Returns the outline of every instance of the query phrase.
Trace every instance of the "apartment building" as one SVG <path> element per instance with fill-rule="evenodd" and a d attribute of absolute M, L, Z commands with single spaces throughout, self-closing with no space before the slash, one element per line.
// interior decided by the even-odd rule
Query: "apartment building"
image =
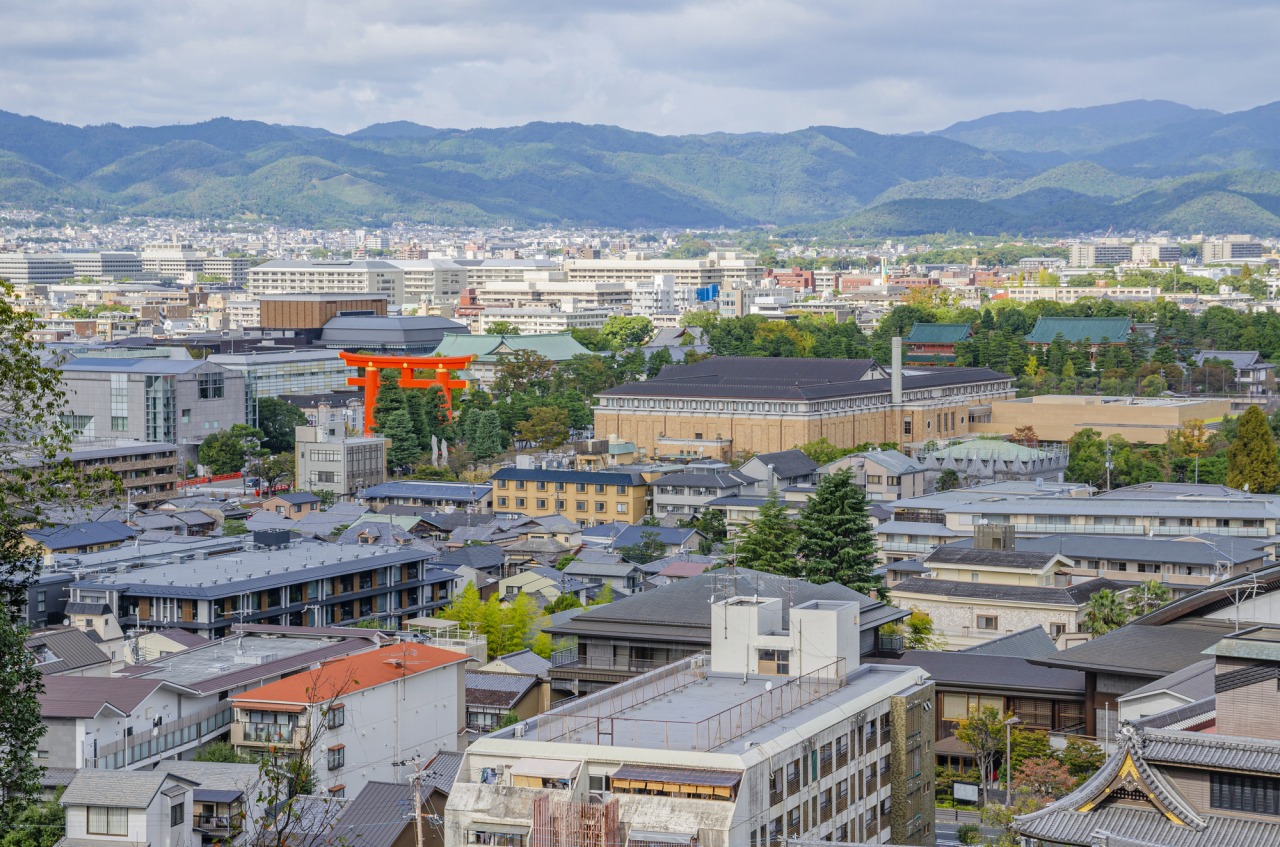
<path fill-rule="evenodd" d="M 99 437 L 116 437 L 177 445 L 183 460 L 195 460 L 198 446 L 209 435 L 246 422 L 247 392 L 245 375 L 209 361 L 196 359 L 114 358 L 85 357 L 68 360 L 60 368 L 67 391 L 66 421 L 74 431 Z"/>
<path fill-rule="evenodd" d="M 177 243 L 153 243 L 144 246 L 140 256 L 144 272 L 160 276 L 178 279 L 190 279 L 194 281 L 196 275 L 203 271 L 205 255 L 204 251 L 197 251 L 191 244 Z"/>
<path fill-rule="evenodd" d="M 404 276 L 404 305 L 416 305 L 428 309 L 456 305 L 463 290 L 467 287 L 468 273 L 466 268 L 449 259 L 420 259 L 416 260 L 396 260 L 390 263 L 402 269 Z"/>
<path fill-rule="evenodd" d="M 348 294 L 376 294 L 387 295 L 392 303 L 401 304 L 405 302 L 405 270 L 390 261 L 374 260 L 345 260 L 314 261 L 286 259 L 274 259 L 249 270 L 246 289 L 255 294 L 312 294 L 325 293 Z"/>
<path fill-rule="evenodd" d="M 317 794 L 332 797 L 354 796 L 371 780 L 402 782 L 410 772 L 408 760 L 418 756 L 428 760 L 439 751 L 456 752 L 459 729 L 466 725 L 464 665 L 472 659 L 466 654 L 414 642 L 403 642 L 323 662 L 310 670 L 234 695 L 235 722 L 230 725 L 230 741 L 241 754 L 253 756 L 273 751 L 284 756 L 306 758 L 315 777 Z"/>
<path fill-rule="evenodd" d="M 120 477 L 127 501 L 141 508 L 148 508 L 171 499 L 176 495 L 178 483 L 184 476 L 178 446 L 169 443 L 134 440 L 125 438 L 77 438 L 66 457 L 80 473 L 90 473 L 104 467 Z"/>
<path fill-rule="evenodd" d="M 1133 253 L 1132 244 L 1121 242 L 1116 239 L 1114 243 L 1101 242 L 1079 243 L 1070 245 L 1069 260 L 1069 266 L 1077 268 L 1103 267 L 1132 262 Z"/>
<path fill-rule="evenodd" d="M 559 836 L 589 847 L 623 844 L 677 844 L 713 847 L 778 845 L 789 839 L 912 844 L 933 844 L 932 723 L 927 714 L 934 692 L 924 673 L 916 668 L 858 664 L 858 603 L 811 601 L 787 606 L 781 598 L 737 595 L 710 604 L 712 648 L 476 740 L 467 750 L 445 810 L 445 844 L 537 845 Z"/>
<path fill-rule="evenodd" d="M 466 282 L 468 287 L 483 289 L 495 283 L 520 283 L 527 273 L 532 273 L 560 270 L 560 262 L 555 260 L 540 259 L 486 258 L 484 259 L 455 259 L 456 264 L 466 269 Z"/>
<path fill-rule="evenodd" d="M 1158 287 L 1135 286 L 1097 287 L 1069 286 L 1010 286 L 1005 291 L 1005 298 L 1020 303 L 1027 303 L 1039 300 L 1048 300 L 1061 303 L 1074 303 L 1083 298 L 1098 298 L 1102 297 L 1131 300 L 1154 300 L 1163 293 Z"/>
<path fill-rule="evenodd" d="M 486 308 L 471 319 L 471 329 L 478 334 L 487 334 L 495 324 L 506 324 L 514 327 L 520 335 L 553 334 L 564 334 L 574 330 L 601 329 L 609 318 L 622 312 L 609 309 L 579 309 L 575 303 L 564 303 L 571 308 Z"/>
<path fill-rule="evenodd" d="M 395 626 L 414 617 L 426 616 L 446 605 L 458 586 L 456 574 L 431 565 L 432 552 L 416 549 L 367 549 L 305 541 L 289 542 L 287 531 L 255 533 L 255 538 L 273 549 L 253 549 L 212 557 L 200 550 L 173 554 L 169 562 L 130 569 L 127 561 L 109 572 L 91 573 L 71 585 L 71 601 L 109 607 L 123 626 L 144 629 L 178 628 L 215 638 L 229 634 L 233 624 L 248 622 L 301 626 L 374 621 Z"/>
<path fill-rule="evenodd" d="M 674 276 L 676 288 L 706 288 L 714 285 L 723 288 L 739 285 L 754 286 L 759 284 L 765 275 L 765 268 L 757 264 L 753 256 L 729 252 L 713 252 L 703 259 L 680 260 L 674 259 L 646 259 L 635 257 L 616 259 L 567 259 L 564 264 L 564 270 L 569 281 L 619 281 L 632 284 L 652 279 L 655 274 L 668 274 Z"/>
<path fill-rule="evenodd" d="M 71 261 L 64 256 L 55 254 L 14 253 L 0 253 L 0 277 L 15 285 L 52 284 L 60 283 L 74 276 L 75 272 Z"/>
<path fill-rule="evenodd" d="M 493 508 L 499 512 L 517 512 L 533 517 L 561 514 L 585 527 L 615 521 L 637 522 L 649 513 L 649 482 L 642 472 L 616 469 L 604 471 L 549 470 L 508 467 L 495 471 L 490 480 L 493 486 Z"/>
<path fill-rule="evenodd" d="M 141 258 L 138 253 L 119 251 L 106 251 L 94 253 L 66 253 L 66 258 L 70 260 L 76 277 L 91 277 L 95 279 L 141 279 L 146 272 Z"/>
<path fill-rule="evenodd" d="M 575 307 L 589 310 L 608 309 L 621 309 L 631 304 L 631 285 L 624 281 L 610 280 L 570 280 L 565 272 L 559 271 L 528 271 L 518 280 L 493 280 L 481 287 L 473 285 L 475 303 L 486 308 L 515 308 L 560 307 L 567 303 Z"/>
<path fill-rule="evenodd" d="M 1205 263 L 1246 260 L 1261 260 L 1264 250 L 1263 244 L 1246 235 L 1230 235 L 1220 239 L 1214 239 L 1205 241 L 1202 246 L 1202 261 Z"/>

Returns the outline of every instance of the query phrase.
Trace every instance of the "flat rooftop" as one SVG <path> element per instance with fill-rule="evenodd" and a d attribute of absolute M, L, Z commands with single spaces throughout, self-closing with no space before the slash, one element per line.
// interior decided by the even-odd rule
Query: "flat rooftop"
<path fill-rule="evenodd" d="M 523 737 L 528 740 L 624 747 L 738 754 L 854 702 L 896 680 L 902 688 L 915 684 L 922 673 L 918 668 L 865 664 L 842 677 L 821 671 L 802 677 L 752 675 L 712 673 L 685 660 L 592 695 L 526 722 Z M 515 739 L 512 727 L 492 735 Z"/>
<path fill-rule="evenodd" d="M 367 648 L 370 643 L 360 639 L 280 637 L 257 635 L 235 635 L 148 662 L 139 673 L 129 674 L 135 678 L 158 679 L 205 691 L 204 683 L 238 671 L 261 669 L 272 663 L 307 657 L 307 662 L 296 661 L 289 664 L 310 664 L 338 653 L 343 654 Z"/>
<path fill-rule="evenodd" d="M 1036 396 L 995 401 L 1000 403 L 1015 404 L 1082 406 L 1155 407 L 1178 407 L 1202 405 L 1217 398 L 1142 397 L 1120 396 L 1054 395 L 1036 395 Z"/>

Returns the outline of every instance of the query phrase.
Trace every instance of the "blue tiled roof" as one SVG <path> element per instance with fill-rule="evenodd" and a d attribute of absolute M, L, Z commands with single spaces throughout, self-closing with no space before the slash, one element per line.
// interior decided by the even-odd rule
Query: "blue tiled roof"
<path fill-rule="evenodd" d="M 398 497 L 437 500 L 454 500 L 464 502 L 482 499 L 492 489 L 488 483 L 478 484 L 404 481 L 383 483 L 364 489 L 363 496 L 367 499 L 377 499 Z"/>
<path fill-rule="evenodd" d="M 136 530 L 119 521 L 102 521 L 100 522 L 87 522 L 27 531 L 27 536 L 54 551 L 126 541 L 139 534 Z"/>
<path fill-rule="evenodd" d="M 621 485 L 633 486 L 646 484 L 640 472 L 525 469 L 509 467 L 500 469 L 492 475 L 492 479 L 502 480 L 585 483 L 590 484 Z"/>
<path fill-rule="evenodd" d="M 626 546 L 636 545 L 643 542 L 645 533 L 654 533 L 664 545 L 682 545 L 688 543 L 697 534 L 697 530 L 691 528 L 633 525 L 628 527 L 615 537 L 612 544 L 615 549 Z"/>

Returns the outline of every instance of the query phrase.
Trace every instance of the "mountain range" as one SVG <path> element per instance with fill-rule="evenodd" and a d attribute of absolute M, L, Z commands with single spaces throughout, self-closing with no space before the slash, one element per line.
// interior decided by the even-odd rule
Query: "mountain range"
<path fill-rule="evenodd" d="M 376 124 L 344 136 L 321 129 L 220 118 L 196 124 L 154 127 L 74 126 L 0 111 L 0 205 L 39 208 L 67 205 L 116 213 L 228 218 L 248 214 L 297 225 L 374 225 L 397 220 L 455 223 L 572 224 L 642 228 L 776 225 L 796 234 L 903 235 L 948 231 L 1042 235 L 1130 229 L 1280 234 L 1280 102 L 1229 114 L 1162 101 L 1135 101 L 1054 112 L 1009 112 L 966 121 L 932 133 L 885 135 L 857 129 L 817 126 L 792 132 L 663 136 L 600 125 L 544 122 L 497 129 L 446 129 L 400 121 Z"/>

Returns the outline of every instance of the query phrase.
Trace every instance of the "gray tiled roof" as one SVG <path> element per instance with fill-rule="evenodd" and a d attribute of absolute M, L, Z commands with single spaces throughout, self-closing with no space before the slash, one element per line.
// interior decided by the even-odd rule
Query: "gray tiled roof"
<path fill-rule="evenodd" d="M 911 577 L 891 589 L 898 594 L 909 593 L 992 601 L 1025 602 L 1074 606 L 1084 605 L 1092 594 L 1105 589 L 1114 591 L 1128 587 L 1115 581 L 1099 578 L 1063 588 L 963 582 L 921 577 Z"/>
<path fill-rule="evenodd" d="M 643 542 L 646 533 L 653 533 L 663 545 L 682 545 L 690 543 L 701 534 L 694 528 L 630 525 L 613 539 L 612 546 L 615 550 L 619 548 L 639 544 Z"/>
<path fill-rule="evenodd" d="M 413 788 L 409 782 L 399 783 L 370 781 L 347 804 L 333 825 L 332 844 L 357 844 L 361 847 L 393 847 L 407 828 L 413 828 Z"/>
<path fill-rule="evenodd" d="M 162 770 L 121 771 L 115 770 L 81 769 L 69 784 L 60 801 L 65 806 L 107 806 L 119 808 L 146 808 L 167 780 L 176 779 L 186 784 L 191 784 L 180 777 L 174 777 Z"/>
<path fill-rule="evenodd" d="M 954 548 L 949 546 L 938 549 L 926 556 L 924 562 L 929 565 L 940 564 L 972 565 L 976 566 L 1042 570 L 1056 557 L 1057 553 L 1027 552 L 1012 550 L 995 550 L 976 548 Z"/>
<path fill-rule="evenodd" d="M 70 627 L 56 627 L 31 633 L 25 643 L 29 650 L 42 648 L 55 659 L 39 664 L 39 670 L 45 674 L 56 674 L 106 664 L 110 659 L 97 644 L 84 631 Z"/>
<path fill-rule="evenodd" d="M 1159 626 L 1132 623 L 1082 644 L 1033 660 L 1035 663 L 1055 667 L 1112 672 L 1157 679 L 1201 660 L 1204 651 L 1235 629 L 1231 621 L 1188 620 Z"/>
<path fill-rule="evenodd" d="M 1056 644 L 1042 626 L 1033 626 L 966 649 L 960 652 L 972 654 L 1024 658 L 1033 658 L 1050 655 L 1056 652 Z"/>
<path fill-rule="evenodd" d="M 1186 698 L 1192 702 L 1214 696 L 1215 690 L 1214 683 L 1216 659 L 1210 658 L 1195 663 L 1136 689 L 1120 697 L 1120 701 L 1152 693 L 1166 691 Z"/>
<path fill-rule="evenodd" d="M 504 559 L 504 549 L 495 544 L 480 544 L 478 545 L 468 545 L 440 553 L 433 563 L 442 567 L 466 566 L 478 570 L 492 569 L 502 566 Z"/>
<path fill-rule="evenodd" d="M 546 675 L 551 666 L 551 662 L 527 649 L 499 656 L 495 661 L 501 662 L 520 673 L 542 677 Z"/>
<path fill-rule="evenodd" d="M 121 543 L 138 535 L 138 531 L 119 521 L 102 521 L 98 522 L 82 522 L 69 525 L 52 527 L 45 529 L 28 530 L 25 534 L 55 552 L 68 549 L 114 543 Z"/>
<path fill-rule="evenodd" d="M 513 708 L 528 691 L 539 683 L 539 677 L 530 675 L 469 671 L 465 675 L 466 697 L 467 705 Z"/>
<path fill-rule="evenodd" d="M 449 794 L 454 783 L 463 758 L 463 753 L 446 751 L 438 754 L 430 762 L 425 770 L 424 787 L 428 786 L 445 794 Z"/>
<path fill-rule="evenodd" d="M 814 474 L 818 469 L 818 465 L 806 454 L 802 450 L 792 449 L 768 453 L 757 454 L 754 458 L 758 460 L 766 466 L 772 466 L 773 472 L 776 476 L 782 479 L 793 479 Z"/>
<path fill-rule="evenodd" d="M 901 658 L 890 662 L 894 664 L 923 667 L 940 686 L 949 683 L 969 686 L 1020 691 L 1039 691 L 1083 696 L 1085 691 L 1085 675 L 1080 672 L 1038 667 L 1021 658 L 998 655 L 985 655 L 966 652 L 907 650 Z"/>
<path fill-rule="evenodd" d="M 174 760 L 165 761 L 158 766 L 159 769 L 198 784 L 202 790 L 241 791 L 247 796 L 259 780 L 260 770 L 257 764 Z"/>

